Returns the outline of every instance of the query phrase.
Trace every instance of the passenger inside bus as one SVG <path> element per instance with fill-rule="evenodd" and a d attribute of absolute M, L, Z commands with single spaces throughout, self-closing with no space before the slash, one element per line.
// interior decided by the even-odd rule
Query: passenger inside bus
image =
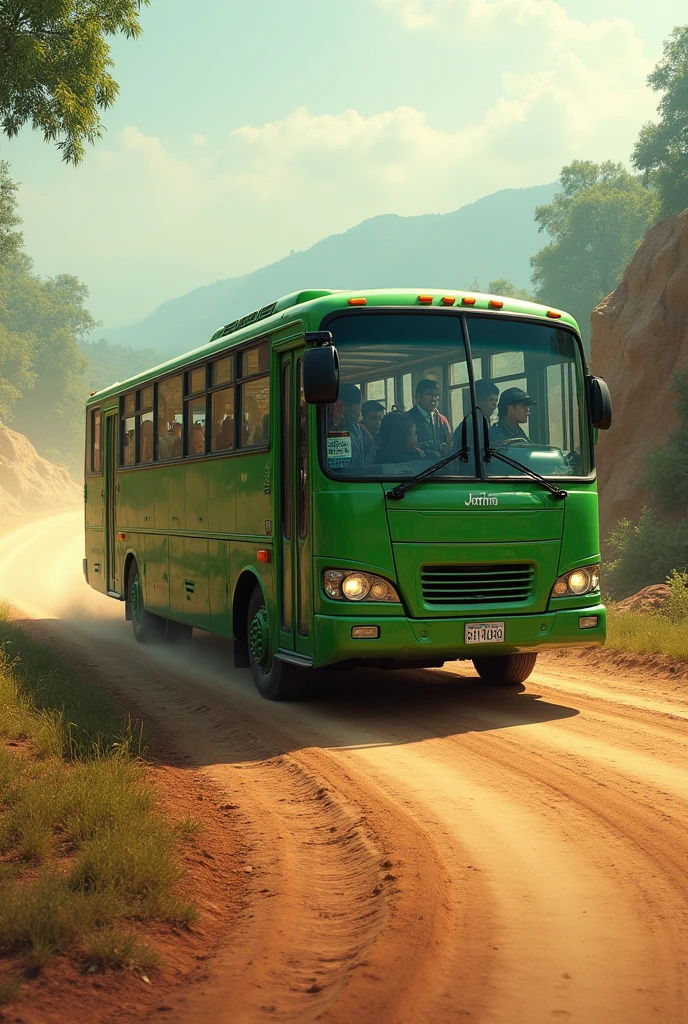
<path fill-rule="evenodd" d="M 415 422 L 406 414 L 397 414 L 392 422 L 388 438 L 379 454 L 379 461 L 383 463 L 398 463 L 414 461 L 426 458 L 425 454 L 417 445 L 417 435 Z"/>
<path fill-rule="evenodd" d="M 475 391 L 478 410 L 479 430 L 479 437 L 482 442 L 485 420 L 489 429 L 499 398 L 499 387 L 494 381 L 480 379 L 475 382 Z M 473 440 L 473 416 L 469 413 L 465 419 L 457 426 L 453 436 L 455 449 L 462 448 L 464 434 L 463 427 L 464 421 L 466 426 L 465 436 L 467 448 L 472 451 L 474 447 Z"/>
<path fill-rule="evenodd" d="M 537 404 L 526 392 L 519 388 L 513 387 L 505 390 L 499 399 L 498 408 L 499 419 L 497 425 L 490 430 L 490 442 L 496 446 L 503 446 L 517 440 L 531 443 L 529 438 L 522 428 L 521 424 L 527 424 L 530 414 L 530 406 Z"/>
<path fill-rule="evenodd" d="M 415 425 L 417 436 L 417 445 L 429 458 L 437 460 L 450 453 L 453 447 L 451 428 L 448 420 L 438 409 L 440 398 L 440 387 L 436 380 L 425 378 L 417 384 L 415 394 L 415 405 L 407 415 Z"/>
<path fill-rule="evenodd" d="M 340 387 L 340 397 L 342 401 L 342 421 L 336 426 L 341 430 L 347 431 L 351 439 L 351 457 L 350 466 L 363 466 L 371 464 L 375 456 L 376 448 L 372 437 L 366 428 L 360 422 L 360 417 L 362 396 L 359 388 L 353 384 L 345 383 Z"/>

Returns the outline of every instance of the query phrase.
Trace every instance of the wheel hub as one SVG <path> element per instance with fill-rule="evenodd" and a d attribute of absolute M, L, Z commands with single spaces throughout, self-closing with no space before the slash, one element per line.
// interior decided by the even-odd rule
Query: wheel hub
<path fill-rule="evenodd" d="M 250 625 L 249 632 L 249 644 L 251 653 L 254 659 L 259 666 L 264 669 L 268 662 L 270 646 L 269 641 L 269 623 L 266 610 L 263 605 L 256 613 Z"/>

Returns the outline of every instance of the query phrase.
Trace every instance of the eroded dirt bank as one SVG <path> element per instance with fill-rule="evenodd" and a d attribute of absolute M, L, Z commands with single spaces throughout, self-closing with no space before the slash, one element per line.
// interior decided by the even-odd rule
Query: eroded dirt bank
<path fill-rule="evenodd" d="M 247 672 L 232 670 L 229 644 L 200 635 L 184 655 L 136 646 L 118 604 L 90 592 L 79 578 L 82 543 L 79 514 L 62 514 L 0 540 L 0 590 L 34 618 L 33 628 L 49 638 L 149 722 L 155 742 L 224 794 L 251 855 L 246 894 L 202 980 L 161 996 L 165 1019 L 181 1023 L 258 1021 L 416 1024 L 461 1021 L 537 1024 L 561 1019 L 610 1024 L 681 1023 L 688 1018 L 685 965 L 688 949 L 688 757 L 685 744 L 688 690 L 654 678 L 649 684 L 584 660 L 548 658 L 523 689 L 503 692 L 480 685 L 469 667 L 401 674 L 359 673 L 328 679 L 328 696 L 300 706 L 272 705 L 258 698 Z M 160 1010 L 105 1015 L 102 1021 L 161 1019 Z"/>

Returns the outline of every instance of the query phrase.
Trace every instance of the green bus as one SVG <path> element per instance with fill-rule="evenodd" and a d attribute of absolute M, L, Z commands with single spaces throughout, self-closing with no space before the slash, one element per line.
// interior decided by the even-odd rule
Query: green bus
<path fill-rule="evenodd" d="M 85 490 L 86 582 L 123 603 L 137 641 L 177 643 L 199 628 L 233 639 L 235 666 L 251 667 L 259 693 L 270 699 L 297 699 L 309 691 L 316 669 L 436 667 L 450 660 L 471 659 L 480 677 L 491 684 L 515 684 L 528 678 L 540 650 L 603 644 L 607 619 L 600 597 L 600 553 L 594 453 L 595 434 L 611 424 L 610 396 L 603 381 L 589 374 L 576 322 L 562 311 L 514 299 L 457 291 L 397 289 L 349 292 L 313 290 L 290 294 L 222 327 L 204 346 L 90 396 L 87 403 Z"/>

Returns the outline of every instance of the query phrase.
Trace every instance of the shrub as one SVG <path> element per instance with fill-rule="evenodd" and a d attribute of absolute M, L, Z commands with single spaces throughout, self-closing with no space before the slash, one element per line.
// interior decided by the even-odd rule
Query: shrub
<path fill-rule="evenodd" d="M 615 600 L 620 600 L 635 593 L 649 585 L 664 583 L 673 571 L 685 572 L 688 568 L 688 523 L 685 519 L 674 523 L 659 521 L 652 510 L 645 507 L 636 525 L 622 519 L 607 539 L 607 544 L 617 557 L 605 566 L 603 581 L 607 593 Z"/>

